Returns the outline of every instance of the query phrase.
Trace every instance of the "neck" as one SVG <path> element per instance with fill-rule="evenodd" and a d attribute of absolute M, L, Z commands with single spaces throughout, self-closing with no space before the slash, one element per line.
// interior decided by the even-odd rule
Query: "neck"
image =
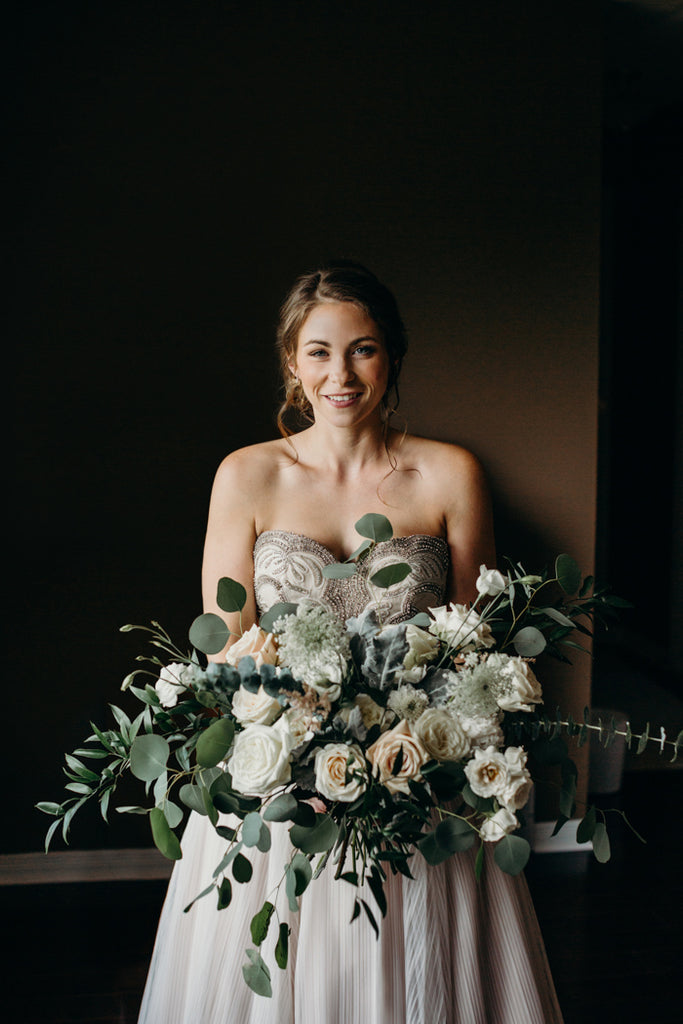
<path fill-rule="evenodd" d="M 338 477 L 351 477 L 374 465 L 387 463 L 387 445 L 390 441 L 392 431 L 387 432 L 380 418 L 378 416 L 373 422 L 346 428 L 335 428 L 324 422 L 317 422 L 305 432 L 309 458 L 313 460 L 322 468 Z"/>

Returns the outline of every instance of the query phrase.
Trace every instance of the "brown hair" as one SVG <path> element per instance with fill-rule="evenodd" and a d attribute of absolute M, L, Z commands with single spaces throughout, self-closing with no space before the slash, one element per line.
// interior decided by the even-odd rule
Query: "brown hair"
<path fill-rule="evenodd" d="M 289 366 L 295 355 L 299 333 L 306 318 L 314 307 L 326 302 L 349 302 L 362 309 L 380 328 L 389 358 L 389 375 L 387 388 L 382 400 L 383 411 L 386 421 L 398 405 L 398 377 L 407 346 L 406 332 L 393 294 L 371 271 L 359 264 L 346 261 L 335 261 L 302 276 L 296 281 L 281 307 L 277 335 L 277 345 L 284 384 L 285 398 L 276 418 L 281 435 L 287 438 L 292 432 L 285 423 L 285 417 L 293 411 L 300 421 L 312 421 L 311 409 L 301 387 Z M 389 401 L 392 389 L 395 397 L 392 406 Z"/>

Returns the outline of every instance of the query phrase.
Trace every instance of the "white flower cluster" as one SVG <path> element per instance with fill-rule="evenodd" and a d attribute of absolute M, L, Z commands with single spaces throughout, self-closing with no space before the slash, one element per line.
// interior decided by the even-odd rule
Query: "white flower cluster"
<path fill-rule="evenodd" d="M 526 767 L 527 754 L 522 747 L 508 747 L 503 753 L 493 745 L 483 749 L 475 749 L 472 757 L 465 767 L 465 773 L 472 791 L 480 797 L 494 797 L 499 807 L 493 815 L 487 816 L 480 829 L 482 839 L 495 842 L 518 827 L 519 823 L 514 812 L 522 808 L 527 802 L 532 785 L 531 777 Z"/>
<path fill-rule="evenodd" d="M 491 718 L 501 711 L 531 711 L 533 705 L 542 701 L 541 688 L 528 662 L 520 657 L 493 652 L 476 659 L 469 655 L 460 671 L 450 673 L 452 688 L 450 700 L 457 711 L 467 717 Z"/>
<path fill-rule="evenodd" d="M 288 667 L 296 678 L 305 681 L 306 685 L 320 692 L 327 692 L 331 700 L 336 699 L 351 655 L 349 639 L 342 623 L 327 607 L 303 603 L 298 606 L 296 614 L 277 619 L 273 628 L 277 636 L 280 664 Z"/>

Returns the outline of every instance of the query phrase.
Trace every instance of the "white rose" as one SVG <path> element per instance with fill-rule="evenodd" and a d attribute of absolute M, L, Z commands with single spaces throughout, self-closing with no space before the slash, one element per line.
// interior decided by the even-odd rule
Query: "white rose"
<path fill-rule="evenodd" d="M 480 829 L 481 836 L 484 841 L 493 842 L 498 841 L 518 827 L 519 823 L 516 817 L 511 811 L 504 807 L 483 822 Z"/>
<path fill-rule="evenodd" d="M 509 585 L 509 578 L 496 569 L 487 569 L 486 565 L 481 565 L 479 577 L 476 582 L 476 589 L 480 594 L 494 597 L 501 593 Z"/>
<path fill-rule="evenodd" d="M 290 754 L 293 747 L 293 739 L 286 718 L 282 717 L 272 726 L 253 724 L 249 725 L 235 737 L 231 756 L 228 762 L 228 769 L 231 775 L 234 789 L 245 795 L 254 796 L 266 796 L 276 788 L 289 782 L 291 777 Z"/>
<path fill-rule="evenodd" d="M 507 747 L 504 753 L 506 761 L 512 774 L 521 774 L 526 770 L 527 756 L 527 751 L 522 747 Z"/>
<path fill-rule="evenodd" d="M 234 717 L 242 724 L 252 724 L 271 725 L 281 710 L 281 706 L 277 699 L 269 696 L 262 686 L 255 692 L 248 691 L 244 686 L 240 686 L 233 696 L 232 709 Z"/>
<path fill-rule="evenodd" d="M 505 739 L 497 717 L 472 717 L 459 714 L 460 724 L 468 737 L 472 747 L 486 748 L 490 746 L 500 747 Z"/>
<path fill-rule="evenodd" d="M 478 646 L 491 647 L 495 641 L 488 624 L 482 622 L 478 613 L 473 609 L 461 604 L 453 604 L 430 610 L 434 619 L 428 630 L 450 646 L 465 651 L 471 650 Z"/>
<path fill-rule="evenodd" d="M 477 795 L 483 797 L 500 796 L 510 781 L 510 773 L 506 759 L 495 747 L 489 746 L 485 750 L 475 749 L 474 755 L 465 768 L 465 774 L 472 790 Z"/>
<path fill-rule="evenodd" d="M 367 758 L 380 782 L 392 793 L 401 792 L 410 794 L 409 779 L 421 780 L 420 768 L 429 758 L 427 752 L 419 738 L 414 735 L 409 724 L 405 721 L 382 734 L 375 743 L 370 746 L 366 752 Z M 402 750 L 402 759 L 399 771 L 394 776 L 393 771 L 395 760 Z"/>
<path fill-rule="evenodd" d="M 241 658 L 248 656 L 253 658 L 258 669 L 264 664 L 276 664 L 278 659 L 278 653 L 276 641 L 271 633 L 266 633 L 255 623 L 234 643 L 227 649 L 225 659 L 228 664 L 237 666 Z"/>
<path fill-rule="evenodd" d="M 508 765 L 510 780 L 498 798 L 506 806 L 514 810 L 519 810 L 527 804 L 533 784 L 530 774 L 526 768 L 527 753 L 523 747 L 508 747 L 503 754 Z"/>
<path fill-rule="evenodd" d="M 163 707 L 169 708 L 173 707 L 177 704 L 179 694 L 185 691 L 186 687 L 182 682 L 182 675 L 186 668 L 185 664 L 172 663 L 162 669 L 159 677 L 155 685 L 155 689 L 158 696 Z"/>
<path fill-rule="evenodd" d="M 460 724 L 457 716 L 447 710 L 438 708 L 430 708 L 423 712 L 413 727 L 413 731 L 422 742 L 429 755 L 437 761 L 460 761 L 469 753 L 470 747 L 469 739 Z"/>
<path fill-rule="evenodd" d="M 316 789 L 326 798 L 333 801 L 351 802 L 363 793 L 367 786 L 367 778 L 364 760 L 359 748 L 342 743 L 334 743 L 318 749 L 315 756 Z"/>
<path fill-rule="evenodd" d="M 392 720 L 385 708 L 381 707 L 368 694 L 358 694 L 355 698 L 354 703 L 359 709 L 362 718 L 363 724 L 368 731 L 375 725 L 382 727 L 387 723 L 387 719 Z"/>
<path fill-rule="evenodd" d="M 494 659 L 504 685 L 504 690 L 497 698 L 497 703 L 505 711 L 522 711 L 529 712 L 533 710 L 533 705 L 542 702 L 542 690 L 540 684 L 530 667 L 529 663 L 520 657 L 514 657 L 495 653 L 489 656 L 488 660 Z"/>
<path fill-rule="evenodd" d="M 313 737 L 314 733 L 311 727 L 311 718 L 309 714 L 298 708 L 288 708 L 284 715 L 287 720 L 290 733 L 292 737 L 293 749 L 298 747 Z"/>
<path fill-rule="evenodd" d="M 423 667 L 439 653 L 439 642 L 437 638 L 426 630 L 409 623 L 406 628 L 405 638 L 410 648 L 404 659 L 404 669 L 412 670 Z"/>

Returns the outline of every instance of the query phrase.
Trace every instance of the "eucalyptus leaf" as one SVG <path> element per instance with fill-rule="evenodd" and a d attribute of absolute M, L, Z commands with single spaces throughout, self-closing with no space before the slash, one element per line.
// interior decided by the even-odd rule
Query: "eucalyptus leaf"
<path fill-rule="evenodd" d="M 248 987 L 258 995 L 266 997 L 272 997 L 272 989 L 270 971 L 260 955 L 253 956 L 257 952 L 252 950 L 246 950 L 251 962 L 242 966 L 242 971 L 244 979 Z"/>
<path fill-rule="evenodd" d="M 577 827 L 576 839 L 577 843 L 582 844 L 592 840 L 596 826 L 596 807 L 591 805 Z"/>
<path fill-rule="evenodd" d="M 261 629 L 267 632 L 272 632 L 274 623 L 277 619 L 296 614 L 297 608 L 297 604 L 288 602 L 279 602 L 275 604 L 262 615 L 259 624 Z"/>
<path fill-rule="evenodd" d="M 546 641 L 542 632 L 534 626 L 527 626 L 518 631 L 511 640 L 518 655 L 529 658 L 535 657 L 541 653 L 546 646 Z"/>
<path fill-rule="evenodd" d="M 375 513 L 368 513 L 360 518 L 355 524 L 355 528 L 359 535 L 377 543 L 387 541 L 393 537 L 393 528 L 390 522 L 385 516 Z"/>
<path fill-rule="evenodd" d="M 232 884 L 228 878 L 224 878 L 221 883 L 218 889 L 217 906 L 218 910 L 226 909 L 229 905 L 232 899 Z"/>
<path fill-rule="evenodd" d="M 200 736 L 197 743 L 196 752 L 197 763 L 203 767 L 214 767 L 225 758 L 231 747 L 235 730 L 234 722 L 229 717 L 222 717 L 215 720 Z"/>
<path fill-rule="evenodd" d="M 304 853 L 315 853 L 324 852 L 332 848 L 337 838 L 338 827 L 334 819 L 327 815 L 321 814 L 316 816 L 316 822 L 311 829 L 301 826 L 293 825 L 289 833 L 292 844 Z"/>
<path fill-rule="evenodd" d="M 242 840 L 245 846 L 249 847 L 253 847 L 257 846 L 260 840 L 263 822 L 259 813 L 254 810 L 245 816 L 242 831 Z"/>
<path fill-rule="evenodd" d="M 611 848 L 606 826 L 603 822 L 597 822 L 592 836 L 593 852 L 597 860 L 601 863 L 605 863 L 609 861 L 611 856 Z"/>
<path fill-rule="evenodd" d="M 510 875 L 517 875 L 523 870 L 528 861 L 530 853 L 530 844 L 520 836 L 506 835 L 495 844 L 494 858 L 497 866 Z"/>
<path fill-rule="evenodd" d="M 294 820 L 299 807 L 298 801 L 291 793 L 285 793 L 276 797 L 268 804 L 263 813 L 264 820 L 271 821 L 281 821 Z"/>
<path fill-rule="evenodd" d="M 227 644 L 231 634 L 224 620 L 218 614 L 207 612 L 199 615 L 193 622 L 189 631 L 189 639 L 193 647 L 205 654 L 212 655 L 219 653 Z"/>
<path fill-rule="evenodd" d="M 390 587 L 404 580 L 412 572 L 412 568 L 408 563 L 398 562 L 384 566 L 370 577 L 370 582 L 376 586 L 385 589 Z"/>
<path fill-rule="evenodd" d="M 155 780 L 165 771 L 170 752 L 170 746 L 165 738 L 157 734 L 144 734 L 135 738 L 130 751 L 130 770 L 135 777 L 143 781 L 150 782 Z"/>
<path fill-rule="evenodd" d="M 150 813 L 150 823 L 154 842 L 158 849 L 167 859 L 174 860 L 178 860 L 182 858 L 182 853 L 180 843 L 177 837 L 170 827 L 162 809 L 154 807 Z"/>
<path fill-rule="evenodd" d="M 569 554 L 561 554 L 556 558 L 555 565 L 555 574 L 560 585 L 566 594 L 573 595 L 577 593 L 581 586 L 582 580 L 581 571 L 575 560 Z"/>
<path fill-rule="evenodd" d="M 190 809 L 202 815 L 207 815 L 205 802 L 203 794 L 205 788 L 189 783 L 182 785 L 179 791 L 179 796 L 182 802 Z"/>
<path fill-rule="evenodd" d="M 290 931 L 289 927 L 284 921 L 279 925 L 278 940 L 275 949 L 275 959 L 278 966 L 283 970 L 287 968 L 288 958 L 288 942 Z"/>
<path fill-rule="evenodd" d="M 252 940 L 257 947 L 264 941 L 267 935 L 275 905 L 266 900 L 263 905 L 256 915 L 252 918 L 250 926 Z"/>
<path fill-rule="evenodd" d="M 246 603 L 247 595 L 246 591 L 243 585 L 234 579 L 227 577 L 219 579 L 217 590 L 217 603 L 220 608 L 227 613 L 236 613 L 241 611 Z"/>
<path fill-rule="evenodd" d="M 249 882 L 253 873 L 253 868 L 249 859 L 239 852 L 233 860 L 232 871 L 234 877 L 236 881 L 243 884 Z"/>
<path fill-rule="evenodd" d="M 327 579 L 337 580 L 349 578 L 355 575 L 357 570 L 355 564 L 351 563 L 340 563 L 336 562 L 325 565 L 322 570 L 322 575 Z"/>

